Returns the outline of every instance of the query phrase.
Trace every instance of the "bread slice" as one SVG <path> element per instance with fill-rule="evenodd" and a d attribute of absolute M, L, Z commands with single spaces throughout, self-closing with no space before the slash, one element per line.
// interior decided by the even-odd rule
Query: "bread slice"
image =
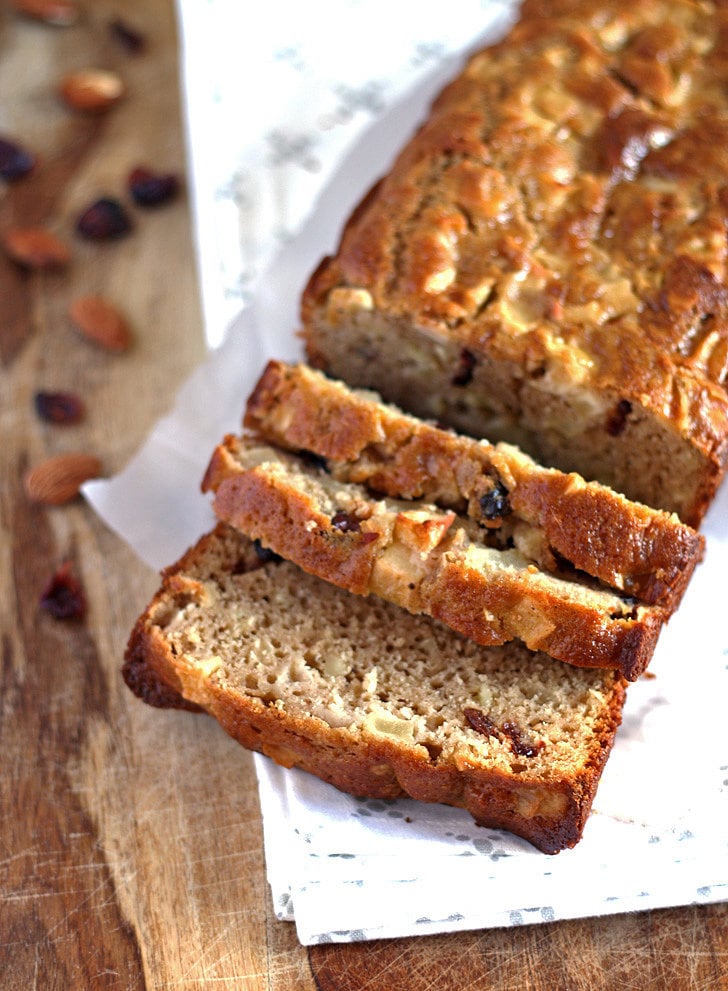
<path fill-rule="evenodd" d="M 471 520 L 420 500 L 402 501 L 372 496 L 363 486 L 338 481 L 315 463 L 251 439 L 228 436 L 213 454 L 202 488 L 215 492 L 214 508 L 218 517 L 310 573 L 359 595 L 375 594 L 410 611 L 430 615 L 481 644 L 494 645 L 517 639 L 529 647 L 578 666 L 614 668 L 632 681 L 647 667 L 666 615 L 662 608 L 644 605 L 593 584 L 543 571 L 520 551 L 489 546 L 486 532 Z"/>
<path fill-rule="evenodd" d="M 723 5 L 679 0 L 524 1 L 519 22 L 502 42 L 473 56 L 434 102 L 428 118 L 346 224 L 338 249 L 313 274 L 302 299 L 302 327 L 309 362 L 354 385 L 372 388 L 418 416 L 436 419 L 474 436 L 516 443 L 540 462 L 601 481 L 634 499 L 675 513 L 697 528 L 725 472 L 728 458 L 728 313 L 726 230 L 728 215 L 728 68 Z"/>
<path fill-rule="evenodd" d="M 704 551 L 704 538 L 673 515 L 631 501 L 603 485 L 541 466 L 514 446 L 475 440 L 407 415 L 394 406 L 384 404 L 376 393 L 354 390 L 305 365 L 270 360 L 248 401 L 243 425 L 267 442 L 294 451 L 309 452 L 325 460 L 326 469 L 338 480 L 362 484 L 389 497 L 426 500 L 467 515 L 490 530 L 500 546 L 516 544 L 543 569 L 555 571 L 566 563 L 641 601 L 662 606 L 671 612 L 676 608 Z"/>
<path fill-rule="evenodd" d="M 578 842 L 621 717 L 626 685 L 616 673 L 578 669 L 513 644 L 485 649 L 423 616 L 416 617 L 381 600 L 363 600 L 300 571 L 289 562 L 261 561 L 254 544 L 236 530 L 220 525 L 163 574 L 162 585 L 137 622 L 129 640 L 123 672 L 130 689 L 152 705 L 195 707 L 209 712 L 237 741 L 285 766 L 302 768 L 354 795 L 390 799 L 402 796 L 466 808 L 480 824 L 508 829 L 551 854 Z"/>

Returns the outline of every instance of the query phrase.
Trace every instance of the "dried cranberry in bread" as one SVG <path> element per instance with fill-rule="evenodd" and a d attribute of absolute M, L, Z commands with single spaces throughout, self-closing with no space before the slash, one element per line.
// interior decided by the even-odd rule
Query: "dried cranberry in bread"
<path fill-rule="evenodd" d="M 475 55 L 435 101 L 428 118 L 347 223 L 335 256 L 324 260 L 309 281 L 302 303 L 303 330 L 309 362 L 354 385 L 370 387 L 408 411 L 448 423 L 468 434 L 516 443 L 541 462 L 603 482 L 639 501 L 675 512 L 688 524 L 698 526 L 726 469 L 728 454 L 728 307 L 726 231 L 728 216 L 728 71 L 725 5 L 684 0 L 524 0 L 520 21 L 502 42 Z"/>
<path fill-rule="evenodd" d="M 508 829 L 550 854 L 574 845 L 580 838 L 621 717 L 626 685 L 615 673 L 574 668 L 514 644 L 493 648 L 481 647 L 425 617 L 415 617 L 381 600 L 366 601 L 307 575 L 286 562 L 262 564 L 249 539 L 221 525 L 164 572 L 162 585 L 136 624 L 125 655 L 124 676 L 131 689 L 152 705 L 206 709 L 242 746 L 264 753 L 283 766 L 301 768 L 354 795 L 389 799 L 401 796 L 464 807 L 483 825 Z"/>
<path fill-rule="evenodd" d="M 599 483 L 586 483 L 580 476 L 544 468 L 512 445 L 481 442 L 427 423 L 381 402 L 375 393 L 351 389 L 305 365 L 270 360 L 247 403 L 244 425 L 266 441 L 293 451 L 307 451 L 325 460 L 326 468 L 340 481 L 354 481 L 393 498 L 422 499 L 465 513 L 489 529 L 501 545 L 514 544 L 528 553 L 543 570 L 555 570 L 565 562 L 646 603 L 657 604 L 674 611 L 704 550 L 704 539 L 674 515 L 635 503 Z"/>
<path fill-rule="evenodd" d="M 494 645 L 516 640 L 575 666 L 614 668 L 631 681 L 640 675 L 648 664 L 667 614 L 659 607 L 643 605 L 577 576 L 543 571 L 518 548 L 491 546 L 489 533 L 468 518 L 420 500 L 393 500 L 372 495 L 362 486 L 337 480 L 311 461 L 249 439 L 230 436 L 214 452 L 202 487 L 215 493 L 214 507 L 217 517 L 312 574 L 359 595 L 377 595 L 416 614 L 427 614 L 483 645 Z"/>

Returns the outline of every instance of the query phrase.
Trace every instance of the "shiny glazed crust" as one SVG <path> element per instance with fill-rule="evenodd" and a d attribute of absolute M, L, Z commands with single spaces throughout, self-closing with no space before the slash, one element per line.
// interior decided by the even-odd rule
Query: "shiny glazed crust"
<path fill-rule="evenodd" d="M 517 550 L 491 548 L 481 538 L 481 529 L 456 514 L 417 500 L 406 502 L 371 497 L 363 487 L 341 482 L 293 455 L 230 435 L 214 452 L 202 488 L 213 492 L 216 517 L 312 574 L 358 595 L 377 595 L 416 614 L 425 613 L 484 646 L 516 640 L 574 666 L 615 669 L 633 681 L 647 668 L 666 616 L 662 608 L 636 604 L 612 592 L 542 571 Z"/>
<path fill-rule="evenodd" d="M 430 116 L 350 219 L 335 257 L 324 260 L 309 282 L 301 305 L 308 360 L 352 384 L 377 388 L 385 398 L 423 416 L 434 416 L 475 435 L 517 441 L 540 461 L 601 480 L 637 500 L 676 512 L 690 525 L 698 525 L 725 471 L 728 454 L 728 292 L 725 285 L 728 152 L 728 8 L 719 3 L 684 0 L 525 1 L 519 22 L 502 42 L 474 56 L 434 103 Z"/>
<path fill-rule="evenodd" d="M 131 690 L 149 704 L 201 709 L 211 714 L 232 737 L 248 748 L 265 754 L 281 765 L 307 770 L 342 790 L 361 797 L 392 798 L 402 796 L 460 806 L 468 810 L 479 823 L 517 833 L 548 854 L 578 843 L 621 717 L 626 686 L 619 678 L 595 672 L 592 693 L 600 695 L 579 763 L 570 764 L 570 757 L 538 758 L 539 770 L 527 770 L 528 760 L 511 758 L 510 764 L 473 756 L 448 757 L 433 747 L 427 748 L 353 726 L 339 728 L 281 701 L 275 702 L 259 690 L 239 688 L 246 670 L 255 670 L 255 658 L 235 653 L 236 644 L 208 643 L 207 649 L 218 654 L 218 668 L 213 670 L 205 657 L 186 656 L 174 636 L 175 618 L 183 613 L 188 624 L 224 608 L 215 603 L 238 580 L 247 582 L 249 591 L 241 594 L 242 607 L 255 611 L 253 570 L 277 568 L 257 561 L 249 540 L 223 525 L 207 535 L 177 563 L 164 572 L 162 585 L 135 625 L 126 652 L 123 675 Z M 348 595 L 304 575 L 301 584 L 311 583 L 313 601 L 320 594 L 320 622 L 326 627 L 329 615 L 328 598 Z M 563 666 L 547 661 L 548 680 L 558 688 Z M 403 615 L 403 634 L 411 640 L 408 623 L 427 624 L 432 621 Z M 238 680 L 219 674 L 219 662 L 239 669 Z M 446 636 L 436 623 L 430 627 L 442 648 Z M 507 663 L 528 663 L 528 652 L 516 656 Z M 272 623 L 269 636 L 285 638 L 288 633 L 276 629 Z M 485 658 L 505 648 L 479 649 Z M 373 658 L 372 663 L 387 664 L 386 656 Z M 398 610 L 391 617 L 396 628 Z M 593 677 L 585 672 L 573 678 Z M 265 681 L 265 665 L 259 678 Z"/>
<path fill-rule="evenodd" d="M 650 605 L 657 604 L 674 611 L 704 550 L 704 539 L 672 515 L 638 504 L 597 483 L 587 483 L 579 476 L 543 468 L 510 444 L 493 445 L 447 431 L 382 403 L 376 394 L 352 389 L 306 366 L 270 360 L 248 400 L 243 424 L 262 439 L 294 451 L 308 451 L 325 460 L 327 468 L 338 479 L 360 483 L 391 498 L 422 499 L 468 514 L 486 527 L 511 530 L 514 519 L 525 521 L 546 545 L 538 564 L 555 567 L 554 556 Z"/>

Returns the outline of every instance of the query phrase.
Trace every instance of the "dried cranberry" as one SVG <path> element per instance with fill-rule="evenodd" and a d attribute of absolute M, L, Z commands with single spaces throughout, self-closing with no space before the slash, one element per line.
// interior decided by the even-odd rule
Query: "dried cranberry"
<path fill-rule="evenodd" d="M 481 496 L 479 502 L 481 511 L 483 518 L 490 520 L 497 519 L 504 516 L 509 515 L 512 511 L 508 497 L 508 489 L 498 480 L 492 489 Z"/>
<path fill-rule="evenodd" d="M 463 712 L 466 720 L 472 729 L 481 734 L 486 736 L 499 738 L 500 734 L 497 726 L 490 717 L 485 714 L 482 710 L 474 708 L 465 708 Z"/>
<path fill-rule="evenodd" d="M 632 406 L 629 401 L 623 399 L 618 402 L 608 415 L 606 423 L 606 430 L 609 435 L 615 437 L 622 433 L 626 425 L 627 419 L 632 410 Z"/>
<path fill-rule="evenodd" d="M 128 52 L 135 55 L 141 53 L 145 47 L 145 39 L 141 32 L 129 25 L 120 18 L 116 18 L 109 23 L 109 30 L 113 38 Z"/>
<path fill-rule="evenodd" d="M 129 175 L 128 184 L 131 195 L 136 205 L 144 207 L 151 207 L 163 204 L 174 198 L 179 190 L 179 181 L 176 175 L 169 173 L 165 174 L 157 173 L 142 167 L 134 169 Z"/>
<path fill-rule="evenodd" d="M 35 157 L 25 149 L 7 139 L 0 138 L 0 177 L 9 182 L 19 179 L 31 172 L 36 163 Z"/>
<path fill-rule="evenodd" d="M 360 532 L 361 527 L 359 519 L 351 513 L 344 511 L 337 511 L 330 520 L 333 528 L 341 532 Z"/>
<path fill-rule="evenodd" d="M 56 571 L 42 592 L 40 599 L 40 606 L 55 618 L 63 620 L 72 619 L 80 619 L 85 615 L 87 606 L 84 591 L 78 579 L 73 575 L 70 562 L 65 562 Z"/>
<path fill-rule="evenodd" d="M 253 540 L 253 547 L 257 557 L 263 563 L 277 562 L 281 560 L 281 557 L 271 549 L 262 545 L 259 539 Z"/>
<path fill-rule="evenodd" d="M 124 235 L 130 231 L 132 227 L 130 219 L 123 207 L 118 201 L 108 197 L 104 197 L 99 199 L 86 209 L 77 220 L 76 229 L 79 234 L 91 240 L 105 240 L 117 238 Z"/>
<path fill-rule="evenodd" d="M 464 715 L 466 720 L 473 730 L 481 734 L 501 740 L 504 736 L 508 739 L 512 752 L 518 756 L 534 757 L 543 749 L 544 745 L 542 741 L 531 743 L 524 740 L 521 729 L 514 723 L 506 721 L 500 727 L 487 715 L 481 709 L 471 708 L 465 708 Z"/>
<path fill-rule="evenodd" d="M 474 354 L 467 349 L 462 348 L 459 358 L 459 366 L 451 380 L 452 386 L 465 386 L 471 382 L 473 375 L 473 370 L 476 364 L 476 359 Z"/>
<path fill-rule="evenodd" d="M 304 464 L 312 468 L 320 470 L 328 473 L 328 463 L 326 458 L 313 452 L 306 450 L 300 450 L 299 456 Z"/>
<path fill-rule="evenodd" d="M 35 394 L 34 399 L 36 411 L 43 420 L 58 424 L 73 424 L 79 422 L 85 414 L 85 406 L 82 400 L 74 393 L 61 391 L 55 392 L 41 392 Z"/>
<path fill-rule="evenodd" d="M 531 743 L 527 742 L 523 737 L 520 728 L 516 724 L 506 721 L 501 728 L 504 735 L 509 739 L 513 753 L 518 756 L 535 757 L 544 746 L 543 742 Z"/>

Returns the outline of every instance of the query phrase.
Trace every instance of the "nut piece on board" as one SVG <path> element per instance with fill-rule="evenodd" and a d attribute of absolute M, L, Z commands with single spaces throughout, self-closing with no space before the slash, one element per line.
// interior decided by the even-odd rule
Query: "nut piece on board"
<path fill-rule="evenodd" d="M 61 80 L 60 91 L 62 97 L 68 106 L 75 110 L 88 113 L 101 113 L 109 109 L 121 99 L 125 91 L 124 83 L 118 75 L 112 72 L 96 69 L 83 69 L 68 74 Z"/>
<path fill-rule="evenodd" d="M 101 474 L 101 463 L 97 457 L 80 452 L 75 452 L 49 457 L 29 470 L 24 477 L 24 486 L 27 497 L 32 501 L 44 505 L 59 505 L 69 501 L 78 495 L 81 486 L 84 482 Z"/>
<path fill-rule="evenodd" d="M 11 227 L 2 234 L 2 241 L 5 252 L 18 264 L 29 269 L 62 269 L 71 261 L 71 251 L 67 244 L 54 234 L 44 228 L 34 227 Z"/>
<path fill-rule="evenodd" d="M 110 302 L 100 296 L 88 295 L 77 298 L 70 306 L 69 315 L 75 327 L 89 339 L 109 350 L 120 352 L 127 350 L 132 343 L 132 332 L 124 315 Z"/>
<path fill-rule="evenodd" d="M 78 21 L 80 12 L 75 0 L 11 0 L 10 4 L 17 12 L 48 24 L 59 26 L 71 26 Z"/>

